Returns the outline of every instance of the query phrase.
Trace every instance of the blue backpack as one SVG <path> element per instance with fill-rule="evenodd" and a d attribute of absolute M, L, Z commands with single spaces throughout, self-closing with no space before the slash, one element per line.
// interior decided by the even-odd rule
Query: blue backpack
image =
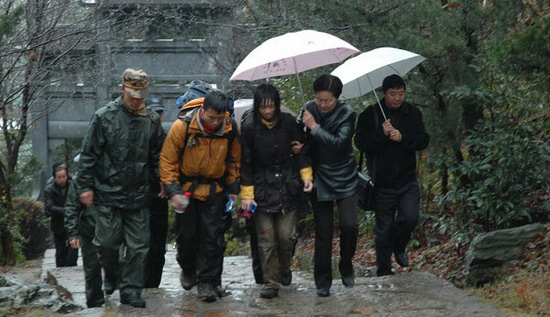
<path fill-rule="evenodd" d="M 212 85 L 208 83 L 201 80 L 193 80 L 189 85 L 187 92 L 178 98 L 176 102 L 176 106 L 179 111 L 186 104 L 192 100 L 205 97 L 205 95 L 213 89 Z M 227 101 L 227 112 L 228 110 L 232 116 L 234 112 L 234 100 L 228 96 Z"/>

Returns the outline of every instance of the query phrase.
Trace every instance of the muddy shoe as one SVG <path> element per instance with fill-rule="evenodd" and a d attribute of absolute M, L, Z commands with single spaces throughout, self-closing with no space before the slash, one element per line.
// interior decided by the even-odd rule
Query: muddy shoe
<path fill-rule="evenodd" d="M 409 264 L 408 258 L 406 252 L 398 254 L 395 254 L 395 259 L 399 266 L 400 265 L 402 267 L 407 267 Z"/>
<path fill-rule="evenodd" d="M 352 275 L 352 276 L 342 277 L 342 282 L 345 287 L 350 288 L 354 287 L 354 276 Z"/>
<path fill-rule="evenodd" d="M 127 304 L 131 306 L 141 308 L 145 308 L 146 304 L 144 300 L 138 295 L 132 294 L 122 294 L 120 300 L 121 304 Z"/>
<path fill-rule="evenodd" d="M 106 294 L 109 295 L 113 294 L 116 288 L 117 288 L 115 279 L 111 279 L 106 277 L 103 283 L 103 288 Z"/>
<path fill-rule="evenodd" d="M 330 296 L 330 292 L 329 288 L 321 288 L 317 290 L 317 295 L 321 297 L 326 297 Z"/>
<path fill-rule="evenodd" d="M 270 299 L 278 296 L 278 290 L 273 288 L 265 288 L 267 289 L 263 289 L 260 294 L 260 297 L 268 299 Z"/>
<path fill-rule="evenodd" d="M 182 286 L 185 290 L 190 290 L 197 284 L 196 277 L 197 276 L 192 276 L 184 274 L 183 271 L 180 274 L 180 282 Z"/>
<path fill-rule="evenodd" d="M 102 307 L 105 303 L 103 298 L 95 300 L 87 301 L 87 308 Z"/>
<path fill-rule="evenodd" d="M 220 298 L 227 296 L 231 294 L 230 292 L 223 288 L 219 285 L 218 285 L 214 287 L 214 291 L 216 295 Z"/>
<path fill-rule="evenodd" d="M 290 271 L 287 272 L 289 273 L 281 273 L 281 284 L 284 286 L 289 286 L 291 284 L 292 280 L 292 272 Z"/>
<path fill-rule="evenodd" d="M 217 296 L 214 290 L 212 285 L 207 283 L 199 283 L 197 289 L 198 287 L 198 298 L 205 302 L 213 302 L 217 300 Z"/>

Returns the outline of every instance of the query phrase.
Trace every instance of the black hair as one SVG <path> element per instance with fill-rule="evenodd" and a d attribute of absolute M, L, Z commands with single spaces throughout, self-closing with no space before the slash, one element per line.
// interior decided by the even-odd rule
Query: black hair
<path fill-rule="evenodd" d="M 382 86 L 382 91 L 385 92 L 389 89 L 397 89 L 402 88 L 406 91 L 406 85 L 404 80 L 398 75 L 394 74 L 384 78 Z"/>
<path fill-rule="evenodd" d="M 328 91 L 332 93 L 334 97 L 338 98 L 342 92 L 343 85 L 341 80 L 337 77 L 329 74 L 323 74 L 316 78 L 313 84 L 313 89 L 315 93 L 322 91 Z"/>
<path fill-rule="evenodd" d="M 228 98 L 222 91 L 218 90 L 212 90 L 205 95 L 204 103 L 203 106 L 204 110 L 212 109 L 213 110 L 219 114 L 224 113 L 227 111 L 227 104 Z"/>
<path fill-rule="evenodd" d="M 253 109 L 254 113 L 258 116 L 260 115 L 260 107 L 265 100 L 273 100 L 275 104 L 275 117 L 279 115 L 280 111 L 280 95 L 278 91 L 274 86 L 270 84 L 265 83 L 259 85 L 255 90 L 254 94 Z"/>
<path fill-rule="evenodd" d="M 55 179 L 55 174 L 60 171 L 65 170 L 68 174 L 67 166 L 65 162 L 57 162 L 53 164 L 52 169 L 52 175 Z"/>

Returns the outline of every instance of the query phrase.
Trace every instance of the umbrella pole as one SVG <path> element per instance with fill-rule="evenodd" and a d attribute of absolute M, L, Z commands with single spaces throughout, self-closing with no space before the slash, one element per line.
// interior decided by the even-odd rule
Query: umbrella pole
<path fill-rule="evenodd" d="M 372 88 L 372 90 L 377 100 L 378 106 L 379 104 L 380 111 L 381 111 L 385 121 L 387 121 L 387 118 L 385 113 L 381 105 L 381 103 L 373 86 L 369 76 L 367 74 L 367 77 Z"/>
<path fill-rule="evenodd" d="M 303 106 L 305 103 L 305 99 L 303 94 L 303 90 L 300 78 L 299 73 L 296 73 L 298 81 L 301 94 L 302 102 Z"/>

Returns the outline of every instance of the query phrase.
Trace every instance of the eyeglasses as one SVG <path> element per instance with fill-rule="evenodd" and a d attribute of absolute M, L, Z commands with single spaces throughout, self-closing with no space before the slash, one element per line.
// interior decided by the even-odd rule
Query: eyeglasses
<path fill-rule="evenodd" d="M 337 98 L 323 99 L 315 98 L 316 103 L 319 104 L 329 104 L 333 103 L 336 99 Z"/>

